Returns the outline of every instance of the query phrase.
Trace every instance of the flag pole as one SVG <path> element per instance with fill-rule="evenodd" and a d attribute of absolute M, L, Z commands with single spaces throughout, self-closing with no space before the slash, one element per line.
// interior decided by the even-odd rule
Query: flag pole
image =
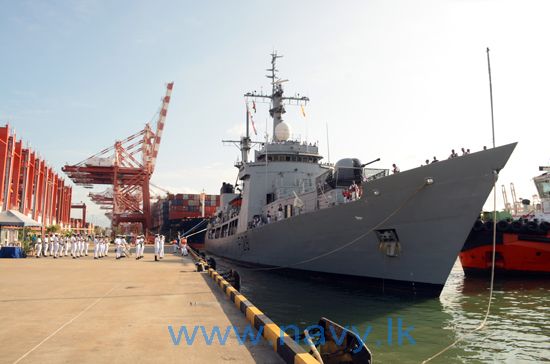
<path fill-rule="evenodd" d="M 495 148 L 495 132 L 494 121 L 493 102 L 492 81 L 491 75 L 490 56 L 489 54 L 490 50 L 488 47 L 486 48 L 487 56 L 488 71 L 489 79 L 490 97 L 491 113 L 492 133 L 492 138 L 493 148 Z"/>
<path fill-rule="evenodd" d="M 249 111 L 248 103 L 246 103 L 246 138 L 249 138 L 249 122 L 250 118 Z"/>
<path fill-rule="evenodd" d="M 327 145 L 327 158 L 329 165 L 330 163 L 330 151 L 329 138 L 328 121 L 326 124 L 326 129 Z"/>

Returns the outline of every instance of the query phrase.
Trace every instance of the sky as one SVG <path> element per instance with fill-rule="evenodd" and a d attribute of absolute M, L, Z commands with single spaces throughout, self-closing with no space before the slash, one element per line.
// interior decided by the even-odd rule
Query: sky
<path fill-rule="evenodd" d="M 550 165 L 550 146 L 548 142 L 550 86 L 550 1 L 463 0 L 403 1 L 185 1 L 24 1 L 0 1 L 0 124 L 10 123 L 22 139 L 40 153 L 58 172 L 65 163 L 75 164 L 143 128 L 145 123 L 153 121 L 168 82 L 174 81 L 174 88 L 152 183 L 172 192 L 197 192 L 218 193 L 223 181 L 234 182 L 237 170 L 232 166 L 240 154 L 234 146 L 221 144 L 221 139 L 238 139 L 244 130 L 245 112 L 243 93 L 270 89 L 266 73 L 273 49 L 285 56 L 277 63 L 282 78 L 291 80 L 285 84 L 286 95 L 303 94 L 310 98 L 304 118 L 296 106 L 288 106 L 285 121 L 292 126 L 293 137 L 317 143 L 327 162 L 329 140 L 331 163 L 350 156 L 366 161 L 382 158 L 374 167 L 389 168 L 394 162 L 403 170 L 419 166 L 427 158 L 447 159 L 452 149 L 468 148 L 475 152 L 492 143 L 486 46 L 490 48 L 493 88 L 496 144 L 520 143 L 499 178 L 498 205 L 503 207 L 500 185 L 514 183 L 518 197 L 529 198 L 536 192 L 532 180 L 541 165 Z M 92 223 L 107 225 L 109 220 L 86 197 L 90 191 L 76 186 L 73 202 L 86 201 Z M 259 104 L 255 119 L 260 142 L 272 130 L 266 104 Z"/>

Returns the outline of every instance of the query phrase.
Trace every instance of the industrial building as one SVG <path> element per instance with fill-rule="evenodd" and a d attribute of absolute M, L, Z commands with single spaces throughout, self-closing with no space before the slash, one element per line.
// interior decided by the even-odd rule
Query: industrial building
<path fill-rule="evenodd" d="M 58 225 L 65 229 L 70 227 L 70 219 L 72 188 L 65 184 L 65 180 L 59 176 L 48 163 L 29 147 L 24 147 L 22 140 L 18 140 L 14 130 L 8 124 L 0 128 L 0 211 L 15 210 L 36 221 L 40 222 L 43 226 Z"/>

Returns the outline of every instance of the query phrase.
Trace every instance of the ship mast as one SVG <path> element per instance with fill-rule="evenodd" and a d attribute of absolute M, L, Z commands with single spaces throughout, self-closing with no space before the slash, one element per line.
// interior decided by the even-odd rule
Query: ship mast
<path fill-rule="evenodd" d="M 277 76 L 278 70 L 276 67 L 276 60 L 284 56 L 278 55 L 275 50 L 271 55 L 271 68 L 265 70 L 271 73 L 265 76 L 271 80 L 272 88 L 271 96 L 263 93 L 249 92 L 244 95 L 247 101 L 249 98 L 254 99 L 270 100 L 271 106 L 269 111 L 273 121 L 273 142 L 281 141 L 278 140 L 275 132 L 277 125 L 283 122 L 282 116 L 286 111 L 284 107 L 285 103 L 289 104 L 304 105 L 309 101 L 309 97 L 299 95 L 290 97 L 283 96 L 284 92 L 282 84 L 288 80 L 282 80 Z M 250 117 L 250 111 L 247 105 L 246 112 L 246 134 L 239 141 L 233 140 L 221 140 L 225 143 L 234 143 L 241 152 L 241 162 L 235 165 L 240 168 L 242 164 L 248 163 L 248 157 L 252 144 L 262 144 L 262 142 L 255 142 L 251 140 L 249 131 Z"/>
<path fill-rule="evenodd" d="M 282 84 L 288 81 L 287 79 L 282 80 L 277 76 L 278 70 L 276 67 L 276 62 L 278 58 L 284 57 L 275 51 L 271 55 L 271 68 L 265 70 L 271 73 L 265 76 L 271 80 L 272 88 L 271 96 L 263 93 L 249 92 L 244 95 L 246 98 L 259 99 L 269 99 L 271 103 L 270 114 L 273 120 L 273 141 L 278 141 L 276 135 L 275 130 L 278 124 L 284 121 L 283 120 L 282 116 L 286 111 L 283 104 L 286 102 L 290 104 L 295 102 L 295 104 L 307 104 L 309 98 L 304 96 L 300 97 L 299 95 L 291 97 L 287 97 L 283 96 L 284 92 Z"/>

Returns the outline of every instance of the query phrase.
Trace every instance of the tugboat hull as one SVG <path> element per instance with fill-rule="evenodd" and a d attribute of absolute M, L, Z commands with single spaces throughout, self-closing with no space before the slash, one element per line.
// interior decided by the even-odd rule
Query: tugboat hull
<path fill-rule="evenodd" d="M 495 255 L 495 269 L 499 274 L 529 276 L 550 275 L 550 233 L 541 229 L 529 231 L 526 225 L 523 232 L 502 231 L 502 229 L 497 227 Z M 492 229 L 482 225 L 472 230 L 460 254 L 460 258 L 463 269 L 467 275 L 489 274 L 491 272 L 493 248 L 492 244 L 493 236 Z M 509 225 L 506 230 L 512 230 Z"/>

